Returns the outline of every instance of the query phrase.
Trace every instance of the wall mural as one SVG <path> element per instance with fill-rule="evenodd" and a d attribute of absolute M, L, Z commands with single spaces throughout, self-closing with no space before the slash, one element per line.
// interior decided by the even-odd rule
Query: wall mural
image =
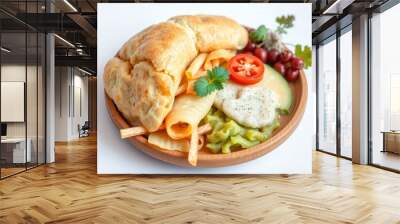
<path fill-rule="evenodd" d="M 311 60 L 311 4 L 227 4 L 99 4 L 98 19 L 98 72 L 99 121 L 98 140 L 98 173 L 310 173 L 313 125 L 311 120 L 313 116 L 308 101 L 309 89 L 307 81 Z M 151 12 L 160 12 L 150 18 Z M 297 159 L 304 159 L 295 163 L 291 161 Z"/>

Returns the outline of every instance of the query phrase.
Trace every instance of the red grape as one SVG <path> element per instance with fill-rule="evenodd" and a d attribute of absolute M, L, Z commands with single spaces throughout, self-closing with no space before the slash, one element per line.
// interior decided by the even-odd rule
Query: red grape
<path fill-rule="evenodd" d="M 291 64 L 293 69 L 297 69 L 298 70 L 303 69 L 304 65 L 304 63 L 302 59 L 295 57 L 294 56 L 291 60 Z"/>
<path fill-rule="evenodd" d="M 282 62 L 287 62 L 293 57 L 293 53 L 291 51 L 287 50 L 283 51 L 280 55 L 280 57 L 279 57 Z"/>
<path fill-rule="evenodd" d="M 244 50 L 245 51 L 254 51 L 256 47 L 256 44 L 251 42 L 250 40 L 245 47 Z"/>
<path fill-rule="evenodd" d="M 267 57 L 267 61 L 269 64 L 273 64 L 277 61 L 279 53 L 276 49 L 272 49 L 272 50 L 268 52 Z"/>
<path fill-rule="evenodd" d="M 292 64 L 289 62 L 288 62 L 284 63 L 285 70 L 286 69 L 292 68 Z"/>
<path fill-rule="evenodd" d="M 254 55 L 262 61 L 264 62 L 262 63 L 266 63 L 267 61 L 267 56 L 268 54 L 266 49 L 262 48 L 256 48 L 254 52 Z"/>
<path fill-rule="evenodd" d="M 299 70 L 295 70 L 290 68 L 291 69 L 287 69 L 285 73 L 285 78 L 289 81 L 294 81 L 298 78 L 299 74 Z"/>
<path fill-rule="evenodd" d="M 285 70 L 286 70 L 284 65 L 282 63 L 278 62 L 276 62 L 273 67 L 274 67 L 274 69 L 278 72 L 283 75 L 285 75 Z"/>

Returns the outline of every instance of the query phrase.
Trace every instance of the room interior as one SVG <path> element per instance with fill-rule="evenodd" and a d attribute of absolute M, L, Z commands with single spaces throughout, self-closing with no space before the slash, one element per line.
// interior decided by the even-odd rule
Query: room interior
<path fill-rule="evenodd" d="M 44 101 L 45 93 L 45 78 L 43 70 L 44 63 L 44 35 L 30 30 L 24 33 L 18 32 L 6 33 L 2 33 L 1 38 L 1 44 L 7 46 L 6 50 L 2 50 L 1 83 L 1 103 L 2 151 L 1 155 L 2 162 L 1 168 L 3 177 L 35 167 L 45 162 L 45 120 L 44 111 L 45 105 Z"/>
<path fill-rule="evenodd" d="M 0 75 L 1 89 L 0 200 L 0 223 L 15 223 L 22 220 L 33 223 L 93 221 L 103 223 L 126 221 L 141 223 L 190 223 L 195 222 L 248 223 L 252 222 L 269 223 L 400 223 L 399 202 L 400 190 L 400 102 L 397 97 L 400 93 L 400 74 L 396 54 L 400 49 L 400 33 L 394 28 L 400 20 L 400 3 L 395 0 L 362 0 L 230 1 L 240 3 L 312 3 L 312 30 L 313 68 L 311 100 L 314 112 L 313 175 L 271 175 L 205 176 L 187 175 L 179 176 L 96 175 L 97 91 L 97 3 L 131 3 L 172 2 L 152 0 L 129 1 L 107 0 L 1 0 L 0 5 Z M 244 210 L 246 204 L 255 211 Z M 31 184 L 31 191 L 22 189 Z M 188 202 L 192 197 L 197 198 L 192 204 Z M 131 214 L 134 209 L 138 214 Z"/>

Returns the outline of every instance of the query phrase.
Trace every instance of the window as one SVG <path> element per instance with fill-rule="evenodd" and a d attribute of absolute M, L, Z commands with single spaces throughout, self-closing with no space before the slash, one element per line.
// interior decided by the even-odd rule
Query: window
<path fill-rule="evenodd" d="M 317 146 L 318 150 L 326 152 L 347 158 L 352 158 L 352 29 L 351 25 L 346 27 L 337 34 L 341 36 L 334 35 L 324 41 L 319 45 L 317 53 L 318 64 L 317 75 L 318 97 L 317 102 L 318 114 L 318 137 Z M 338 120 L 341 123 L 338 125 Z"/>
<path fill-rule="evenodd" d="M 45 35 L 8 15 L 0 12 L 1 17 L 10 22 L 0 24 L 0 44 L 1 48 L 0 67 L 0 78 L 1 106 L 0 104 L 2 137 L 0 147 L 0 178 L 4 178 L 37 166 L 45 162 L 45 71 Z M 17 5 L 19 10 L 18 13 L 34 13 L 42 11 L 41 5 L 44 5 L 44 1 L 24 2 L 1 2 L 0 6 L 7 5 Z"/>
<path fill-rule="evenodd" d="M 0 107 L 1 115 L 1 121 L 3 132 L 0 147 L 0 161 L 1 177 L 3 178 L 26 170 L 26 163 L 31 163 L 31 141 L 27 139 L 27 120 L 25 116 L 26 82 L 26 32 L 2 32 L 1 35 L 1 48 L 7 50 L 2 50 L 1 55 L 1 84 L 0 88 L 1 92 L 1 103 Z M 12 94 L 13 98 L 9 97 Z"/>
<path fill-rule="evenodd" d="M 337 143 L 336 138 L 336 72 L 336 40 L 334 39 L 324 44 L 319 46 L 318 51 L 318 75 L 317 79 L 318 83 L 318 100 L 317 104 L 318 110 L 318 149 L 324 151 L 336 154 Z"/>
<path fill-rule="evenodd" d="M 400 170 L 400 102 L 398 97 L 400 94 L 400 67 L 398 64 L 398 55 L 400 51 L 400 33 L 392 27 L 397 27 L 400 20 L 400 5 L 397 5 L 382 13 L 374 15 L 371 19 L 371 35 L 372 33 L 371 54 L 371 90 L 370 105 L 371 103 L 370 119 L 371 123 L 370 128 L 372 146 L 370 155 L 370 159 L 373 164 L 397 170 Z"/>
<path fill-rule="evenodd" d="M 350 26 L 349 30 L 340 36 L 340 145 L 340 152 L 341 156 L 352 158 L 352 31 Z"/>

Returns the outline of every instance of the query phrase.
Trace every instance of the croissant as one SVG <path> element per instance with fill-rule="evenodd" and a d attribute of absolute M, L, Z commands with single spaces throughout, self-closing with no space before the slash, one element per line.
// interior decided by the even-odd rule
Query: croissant
<path fill-rule="evenodd" d="M 104 83 L 106 93 L 113 101 L 118 109 L 128 122 L 134 124 L 138 119 L 146 129 L 151 132 L 158 130 L 166 116 L 171 111 L 174 101 L 176 92 L 186 68 L 199 53 L 207 53 L 218 49 L 237 50 L 244 48 L 248 40 L 247 30 L 231 19 L 223 16 L 197 15 L 195 16 L 178 16 L 171 18 L 167 21 L 148 27 L 128 40 L 113 58 L 109 60 L 104 69 Z"/>

